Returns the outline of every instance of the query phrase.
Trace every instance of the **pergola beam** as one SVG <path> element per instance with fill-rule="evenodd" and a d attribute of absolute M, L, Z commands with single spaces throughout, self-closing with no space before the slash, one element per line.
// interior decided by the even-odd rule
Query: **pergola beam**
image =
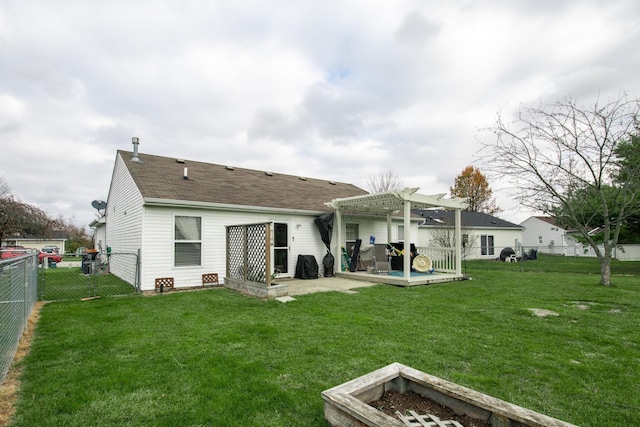
<path fill-rule="evenodd" d="M 373 214 L 386 216 L 387 222 L 387 241 L 391 240 L 391 214 L 403 213 L 404 231 L 404 242 L 410 246 L 411 240 L 411 209 L 420 209 L 436 207 L 455 210 L 456 273 L 461 275 L 461 216 L 460 211 L 467 208 L 466 198 L 444 198 L 445 194 L 426 195 L 417 193 L 418 188 L 406 188 L 401 190 L 336 199 L 324 204 L 336 211 L 338 223 L 335 253 L 341 253 L 340 246 L 345 240 L 341 224 L 342 218 L 345 213 L 356 215 L 361 214 Z M 407 280 L 410 276 L 410 257 L 404 257 L 404 276 Z"/>

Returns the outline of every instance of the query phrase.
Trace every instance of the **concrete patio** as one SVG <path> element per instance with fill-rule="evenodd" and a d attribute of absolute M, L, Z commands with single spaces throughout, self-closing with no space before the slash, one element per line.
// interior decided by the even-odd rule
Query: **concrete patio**
<path fill-rule="evenodd" d="M 275 280 L 276 284 L 287 285 L 288 296 L 294 296 L 320 292 L 331 292 L 331 291 L 347 293 L 358 293 L 354 289 L 374 286 L 381 283 L 380 282 L 356 280 L 342 277 L 319 277 L 321 278 L 305 280 L 285 278 Z"/>
<path fill-rule="evenodd" d="M 356 293 L 358 288 L 369 287 L 381 284 L 400 286 L 408 286 L 427 285 L 433 283 L 437 283 L 450 282 L 463 279 L 453 274 L 440 273 L 426 274 L 414 274 L 408 281 L 404 278 L 383 273 L 375 274 L 364 272 L 337 272 L 335 277 L 321 277 L 317 279 L 311 279 L 307 280 L 286 278 L 275 280 L 275 284 L 279 284 L 287 286 L 289 296 L 293 296 L 319 292 L 328 292 L 332 291 L 348 293 Z"/>

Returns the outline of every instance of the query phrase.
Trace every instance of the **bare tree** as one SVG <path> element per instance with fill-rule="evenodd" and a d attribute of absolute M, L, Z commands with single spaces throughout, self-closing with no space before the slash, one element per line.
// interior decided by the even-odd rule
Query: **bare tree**
<path fill-rule="evenodd" d="M 55 221 L 56 225 L 56 230 L 61 232 L 65 235 L 67 240 L 65 244 L 65 247 L 68 252 L 75 252 L 76 249 L 80 247 L 93 247 L 92 237 L 88 232 L 86 227 L 77 224 L 74 216 L 66 220 L 61 214 Z"/>
<path fill-rule="evenodd" d="M 437 225 L 432 228 L 430 232 L 430 245 L 432 246 L 446 248 L 455 248 L 456 237 L 454 228 L 449 225 Z M 472 253 L 477 246 L 477 236 L 469 233 L 469 229 L 462 227 L 461 231 L 463 236 L 462 255 L 463 259 L 467 257 L 471 253 Z"/>
<path fill-rule="evenodd" d="M 400 189 L 404 187 L 404 183 L 396 173 L 389 169 L 385 171 L 369 177 L 367 183 L 368 190 L 372 193 L 378 193 L 392 191 Z"/>
<path fill-rule="evenodd" d="M 486 169 L 511 184 L 515 188 L 521 205 L 549 214 L 562 210 L 566 224 L 576 229 L 596 252 L 601 268 L 601 285 L 610 286 L 610 266 L 612 250 L 617 243 L 621 227 L 638 206 L 640 199 L 640 186 L 620 181 L 620 162 L 616 153 L 619 146 L 627 143 L 638 133 L 640 99 L 629 99 L 625 93 L 607 102 L 596 101 L 588 105 L 581 105 L 570 97 L 552 104 L 522 109 L 512 123 L 507 123 L 499 112 L 495 125 L 489 128 L 496 136 L 495 142 L 483 143 L 483 157 Z M 576 204 L 578 192 L 588 192 L 592 197 L 592 208 L 597 211 L 602 219 L 603 242 L 600 246 L 589 233 L 589 224 L 584 224 Z M 610 194 L 611 187 L 615 189 L 614 194 Z"/>
<path fill-rule="evenodd" d="M 45 212 L 38 208 L 22 202 L 18 197 L 12 194 L 9 186 L 4 177 L 0 177 L 0 241 L 4 240 L 7 236 L 19 234 L 38 234 L 44 236 L 52 229 L 52 221 L 48 218 Z"/>
<path fill-rule="evenodd" d="M 9 186 L 4 177 L 5 176 L 1 177 L 0 178 L 0 199 L 2 199 L 11 195 L 11 191 Z"/>

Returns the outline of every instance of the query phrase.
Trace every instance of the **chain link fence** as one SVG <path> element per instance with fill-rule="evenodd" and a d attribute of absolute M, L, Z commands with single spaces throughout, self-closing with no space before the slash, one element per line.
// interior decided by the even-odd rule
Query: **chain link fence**
<path fill-rule="evenodd" d="M 79 261 L 63 261 L 54 268 L 48 267 L 44 264 L 40 267 L 38 292 L 39 299 L 43 301 L 50 301 L 73 300 L 120 295 L 133 294 L 139 292 L 139 282 L 138 278 L 139 266 L 139 258 L 137 253 L 112 253 L 110 254 L 83 255 Z"/>
<path fill-rule="evenodd" d="M 517 248 L 516 252 L 521 255 L 526 259 L 532 254 L 543 254 L 564 256 L 571 257 L 587 257 L 596 258 L 597 255 L 594 249 L 589 245 L 577 243 L 577 244 L 564 246 L 552 245 L 548 245 L 526 246 Z M 630 244 L 618 244 L 613 249 L 611 254 L 612 258 L 622 261 L 640 261 L 640 245 Z M 599 245 L 600 252 L 604 252 L 604 245 Z"/>
<path fill-rule="evenodd" d="M 470 260 L 482 260 L 519 261 L 536 260 L 539 254 L 559 256 L 597 258 L 595 250 L 590 245 L 577 244 L 564 246 L 554 245 L 530 245 L 524 246 L 520 245 L 508 246 L 475 246 L 470 249 L 463 250 L 463 259 Z M 632 244 L 617 244 L 612 251 L 612 258 L 622 261 L 640 261 L 640 245 Z M 604 247 L 600 244 L 600 250 L 604 252 Z"/>
<path fill-rule="evenodd" d="M 38 272 L 38 254 L 32 251 L 10 258 L 0 259 L 0 384 L 4 381 L 18 347 L 19 341 L 28 326 L 28 320 L 37 300 Z"/>

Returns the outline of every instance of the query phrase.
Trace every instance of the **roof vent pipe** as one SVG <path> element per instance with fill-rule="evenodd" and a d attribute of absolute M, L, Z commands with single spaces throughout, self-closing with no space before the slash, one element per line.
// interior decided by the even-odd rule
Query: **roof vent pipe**
<path fill-rule="evenodd" d="M 184 167 L 183 174 L 183 178 L 184 180 L 188 180 L 189 179 L 188 176 L 188 171 L 187 167 Z"/>
<path fill-rule="evenodd" d="M 132 142 L 134 150 L 133 155 L 131 159 L 132 161 L 139 162 L 140 160 L 138 156 L 138 152 L 139 138 L 137 137 L 133 137 L 132 140 Z"/>

